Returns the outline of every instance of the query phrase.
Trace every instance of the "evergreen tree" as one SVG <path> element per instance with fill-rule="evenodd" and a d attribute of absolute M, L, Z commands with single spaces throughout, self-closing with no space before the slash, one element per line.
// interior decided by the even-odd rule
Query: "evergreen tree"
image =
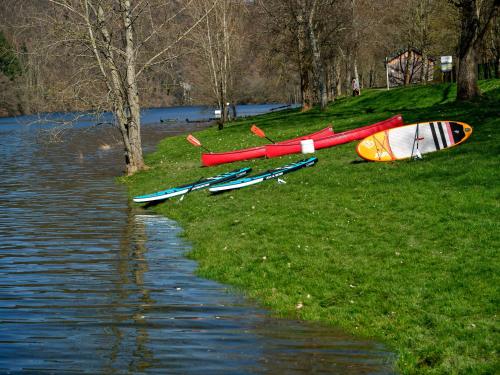
<path fill-rule="evenodd" d="M 14 50 L 5 37 L 3 33 L 0 30 L 0 72 L 1 72 L 12 80 L 17 76 L 21 75 L 22 71 L 21 65 L 18 59 Z"/>

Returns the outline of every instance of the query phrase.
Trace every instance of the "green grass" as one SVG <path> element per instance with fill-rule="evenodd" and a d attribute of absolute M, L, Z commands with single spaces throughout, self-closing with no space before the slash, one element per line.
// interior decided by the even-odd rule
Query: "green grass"
<path fill-rule="evenodd" d="M 272 138 L 285 139 L 317 130 L 332 122 L 337 132 L 373 123 L 401 112 L 406 123 L 429 120 L 458 120 L 472 124 L 474 131 L 470 139 L 456 148 L 426 155 L 422 161 L 406 161 L 391 163 L 360 163 L 353 143 L 318 151 L 318 165 L 286 176 L 284 185 L 271 181 L 238 191 L 212 196 L 205 192 L 194 192 L 181 201 L 175 199 L 156 206 L 154 210 L 180 222 L 193 246 L 191 256 L 199 262 L 199 274 L 234 286 L 278 315 L 317 321 L 384 342 L 398 354 L 397 369 L 403 373 L 446 374 L 484 374 L 498 371 L 497 351 L 499 342 L 497 317 L 499 302 L 499 170 L 500 80 L 482 81 L 483 98 L 470 103 L 456 103 L 454 85 L 435 85 L 396 89 L 390 91 L 364 90 L 361 97 L 340 99 L 323 113 L 317 110 L 301 113 L 293 110 L 265 115 L 232 123 L 222 131 L 211 128 L 195 135 L 209 148 L 220 151 L 262 144 L 248 129 L 254 121 Z M 187 143 L 183 137 L 164 139 L 154 154 L 148 156 L 147 163 L 153 168 L 127 179 L 131 196 L 154 191 L 246 165 L 260 171 L 300 159 L 300 155 L 267 160 L 263 159 L 209 168 L 200 168 L 199 151 Z"/>

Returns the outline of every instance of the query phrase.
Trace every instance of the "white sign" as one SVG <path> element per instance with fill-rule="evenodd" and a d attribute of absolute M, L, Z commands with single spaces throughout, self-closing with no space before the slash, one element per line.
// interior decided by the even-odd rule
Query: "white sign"
<path fill-rule="evenodd" d="M 452 56 L 441 56 L 441 71 L 444 72 L 450 72 L 452 69 L 453 64 L 452 63 Z"/>
<path fill-rule="evenodd" d="M 214 112 L 215 119 L 216 118 L 221 118 L 221 111 L 220 109 L 216 109 Z"/>

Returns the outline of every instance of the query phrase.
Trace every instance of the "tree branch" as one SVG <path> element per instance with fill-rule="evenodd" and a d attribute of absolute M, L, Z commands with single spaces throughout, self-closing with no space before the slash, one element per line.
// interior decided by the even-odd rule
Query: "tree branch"
<path fill-rule="evenodd" d="M 150 66 L 161 56 L 167 52 L 171 49 L 178 43 L 182 40 L 206 18 L 220 0 L 215 0 L 210 9 L 199 19 L 171 44 L 159 52 L 149 59 L 137 73 L 137 76 L 140 76 L 144 70 Z"/>

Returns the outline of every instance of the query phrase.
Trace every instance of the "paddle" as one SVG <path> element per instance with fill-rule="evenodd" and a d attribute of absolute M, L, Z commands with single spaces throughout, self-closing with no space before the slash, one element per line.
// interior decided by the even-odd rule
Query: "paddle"
<path fill-rule="evenodd" d="M 419 149 L 419 141 L 425 139 L 420 137 L 419 136 L 419 123 L 417 123 L 416 128 L 416 132 L 414 137 L 414 141 L 412 147 L 411 158 L 414 159 L 422 159 L 422 157 L 421 153 Z M 416 144 L 416 149 L 415 147 Z"/>
<path fill-rule="evenodd" d="M 200 141 L 192 135 L 190 134 L 186 137 L 187 141 L 196 147 L 202 147 L 202 148 L 210 153 L 211 153 L 211 151 L 202 145 Z"/>
<path fill-rule="evenodd" d="M 183 201 L 185 195 L 191 192 L 197 184 L 201 182 L 204 178 L 203 175 L 201 178 L 200 176 L 200 180 L 199 178 L 195 183 L 194 182 L 191 186 L 186 193 L 185 193 L 181 196 L 180 201 Z M 201 143 L 200 144 L 201 146 Z"/>
<path fill-rule="evenodd" d="M 256 135 L 261 138 L 265 138 L 272 142 L 273 144 L 275 143 L 277 143 L 265 135 L 265 133 L 258 127 L 254 124 L 253 124 L 250 130 Z"/>

